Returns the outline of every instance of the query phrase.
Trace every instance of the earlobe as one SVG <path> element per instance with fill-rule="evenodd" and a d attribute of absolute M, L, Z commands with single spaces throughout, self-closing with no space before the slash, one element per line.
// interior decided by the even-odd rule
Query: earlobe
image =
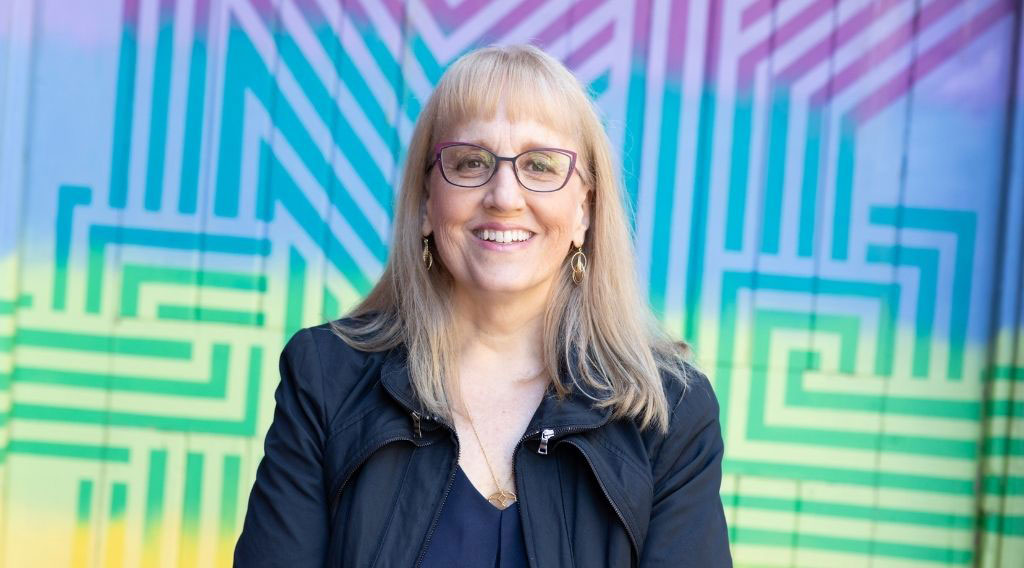
<path fill-rule="evenodd" d="M 581 247 L 585 240 L 586 232 L 589 228 L 590 222 L 590 192 L 588 191 L 580 204 L 577 228 L 574 236 L 573 243 L 574 247 Z"/>
<path fill-rule="evenodd" d="M 432 233 L 432 224 L 431 224 L 428 212 L 428 207 L 429 197 L 424 199 L 420 209 L 422 222 L 421 227 L 421 236 L 426 237 Z"/>

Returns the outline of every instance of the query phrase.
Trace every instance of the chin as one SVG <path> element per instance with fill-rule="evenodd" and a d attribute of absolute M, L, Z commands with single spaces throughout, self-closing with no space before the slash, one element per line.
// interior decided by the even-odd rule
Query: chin
<path fill-rule="evenodd" d="M 475 278 L 471 278 L 464 284 L 467 290 L 478 292 L 509 293 L 523 292 L 534 288 L 540 283 L 532 278 L 525 278 L 520 275 L 497 270 L 483 271 Z"/>
<path fill-rule="evenodd" d="M 527 291 L 533 287 L 530 283 L 524 282 L 519 282 L 501 281 L 495 280 L 495 281 L 476 282 L 473 287 L 477 290 L 482 292 L 505 293 L 513 293 Z"/>

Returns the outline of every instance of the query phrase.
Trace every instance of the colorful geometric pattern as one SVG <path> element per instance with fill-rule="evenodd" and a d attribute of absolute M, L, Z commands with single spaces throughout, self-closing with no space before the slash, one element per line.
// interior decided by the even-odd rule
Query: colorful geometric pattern
<path fill-rule="evenodd" d="M 727 452 L 722 492 L 737 566 L 1018 566 L 1024 555 L 1024 55 L 1021 5 L 1015 0 L 543 0 L 106 0 L 94 2 L 11 0 L 0 5 L 0 561 L 5 566 L 228 566 L 272 414 L 278 352 L 295 329 L 338 317 L 371 288 L 387 259 L 394 192 L 413 123 L 445 67 L 466 50 L 491 43 L 531 42 L 548 49 L 589 86 L 619 154 L 636 232 L 639 275 L 666 330 L 691 342 L 720 399 Z"/>

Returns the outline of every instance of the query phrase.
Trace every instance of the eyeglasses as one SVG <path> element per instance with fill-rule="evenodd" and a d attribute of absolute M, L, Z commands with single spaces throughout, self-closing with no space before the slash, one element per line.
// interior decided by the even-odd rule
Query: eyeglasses
<path fill-rule="evenodd" d="M 427 173 L 434 165 L 439 163 L 442 176 L 449 183 L 456 186 L 470 188 L 479 187 L 489 182 L 497 170 L 497 165 L 502 161 L 508 161 L 512 163 L 514 175 L 520 184 L 528 190 L 536 192 L 552 192 L 564 188 L 574 171 L 577 154 L 569 150 L 554 148 L 536 148 L 525 151 L 513 157 L 498 156 L 486 148 L 473 144 L 458 142 L 440 142 L 435 147 L 435 159 L 427 168 Z"/>

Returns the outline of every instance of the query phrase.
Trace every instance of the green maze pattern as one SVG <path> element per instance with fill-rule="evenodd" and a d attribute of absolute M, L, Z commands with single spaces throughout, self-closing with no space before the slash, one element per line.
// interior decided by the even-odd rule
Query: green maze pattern
<path fill-rule="evenodd" d="M 485 43 L 536 42 L 566 63 L 592 92 L 621 158 L 627 198 L 633 209 L 639 275 L 665 328 L 692 343 L 719 396 L 726 447 L 723 494 L 737 566 L 1019 566 L 1024 555 L 1024 92 L 1020 5 L 1012 0 L 745 0 L 741 2 L 642 0 L 459 0 L 105 0 L 95 3 L 13 0 L 0 5 L 0 558 L 3 566 L 228 566 L 273 410 L 278 352 L 294 330 L 340 316 L 371 288 L 388 256 L 392 199 L 414 120 L 444 68 L 460 54 Z"/>

